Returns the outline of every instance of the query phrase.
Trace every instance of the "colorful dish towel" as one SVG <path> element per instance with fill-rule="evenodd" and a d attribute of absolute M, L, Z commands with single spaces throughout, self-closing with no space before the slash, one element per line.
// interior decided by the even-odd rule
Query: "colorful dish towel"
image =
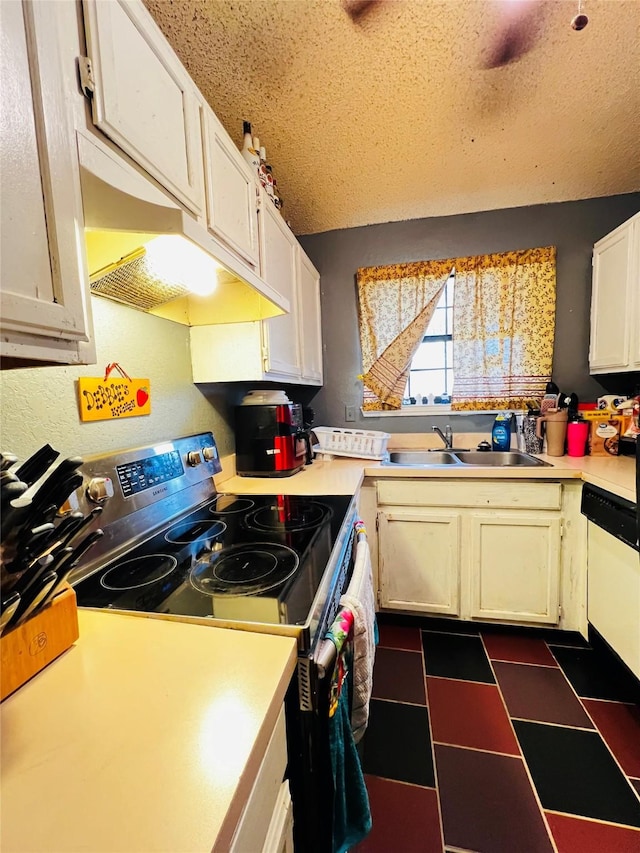
<path fill-rule="evenodd" d="M 337 657 L 331 688 L 329 731 L 329 740 L 334 789 L 333 828 L 333 853 L 345 853 L 369 833 L 372 823 L 369 801 L 361 766 L 352 731 L 349 710 L 353 676 L 350 670 L 353 654 L 352 640 L 354 620 L 353 613 L 347 608 L 342 608 L 326 636 L 336 645 Z"/>
<path fill-rule="evenodd" d="M 375 598 L 373 589 L 372 568 L 369 548 L 366 537 L 359 540 L 356 547 L 356 557 L 352 578 L 346 591 L 340 599 L 340 604 L 351 611 L 354 619 L 353 630 L 353 692 L 351 726 L 356 744 L 362 739 L 368 723 L 369 707 L 372 689 L 373 670 L 377 640 L 377 625 L 375 615 Z"/>

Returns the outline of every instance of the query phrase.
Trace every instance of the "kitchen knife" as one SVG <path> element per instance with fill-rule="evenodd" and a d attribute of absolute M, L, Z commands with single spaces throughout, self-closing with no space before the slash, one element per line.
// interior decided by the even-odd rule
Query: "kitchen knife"
<path fill-rule="evenodd" d="M 52 587 L 43 601 L 41 606 L 45 607 L 52 601 L 65 585 L 71 572 L 77 567 L 78 561 L 66 565 L 66 568 L 56 571 L 57 579 L 56 583 Z"/>
<path fill-rule="evenodd" d="M 68 571 L 72 564 L 77 565 L 83 555 L 100 539 L 104 536 L 104 532 L 101 528 L 90 533 L 73 549 L 71 549 L 69 555 L 56 561 L 54 568 L 59 573 Z"/>
<path fill-rule="evenodd" d="M 9 453 L 0 453 L 0 471 L 4 471 L 10 468 L 18 461 L 18 457 L 13 454 Z"/>
<path fill-rule="evenodd" d="M 73 543 L 82 531 L 94 521 L 103 511 L 103 507 L 99 506 L 92 509 L 90 513 L 85 517 L 83 519 L 74 530 L 67 534 L 67 538 L 62 542 L 65 546 Z"/>
<path fill-rule="evenodd" d="M 21 532 L 18 541 L 18 549 L 32 552 L 38 547 L 38 543 L 42 540 L 44 536 L 55 530 L 55 525 L 51 522 L 47 522 L 30 529 L 26 529 Z"/>
<path fill-rule="evenodd" d="M 27 597 L 32 589 L 46 572 L 51 570 L 55 558 L 50 555 L 33 564 L 25 569 L 12 587 L 12 592 L 18 592 L 23 600 Z"/>
<path fill-rule="evenodd" d="M 6 572 L 10 574 L 15 574 L 19 572 L 25 571 L 34 560 L 34 555 L 43 556 L 46 550 L 45 544 L 47 535 L 56 528 L 52 523 L 47 523 L 23 532 L 14 544 L 13 551 L 15 555 L 11 561 L 5 559 L 4 567 Z"/>
<path fill-rule="evenodd" d="M 0 617 L 0 635 L 2 634 L 6 626 L 13 616 L 20 602 L 20 595 L 16 592 L 12 592 L 2 601 Z"/>
<path fill-rule="evenodd" d="M 4 543 L 10 534 L 24 519 L 30 507 L 30 502 L 27 498 L 16 506 L 13 501 L 23 495 L 27 487 L 25 483 L 11 483 L 2 488 L 1 493 L 1 506 L 2 512 L 0 522 L 0 542 Z"/>
<path fill-rule="evenodd" d="M 61 477 L 51 483 L 46 480 L 32 499 L 32 506 L 27 519 L 28 523 L 33 525 L 51 520 L 48 516 L 47 506 L 54 506 L 54 517 L 56 511 L 68 498 L 72 492 L 81 487 L 84 478 L 78 473 L 73 473 Z"/>
<path fill-rule="evenodd" d="M 84 521 L 84 515 L 80 512 L 73 512 L 65 516 L 55 527 L 52 523 L 51 529 L 47 536 L 41 541 L 41 545 L 46 548 L 55 545 L 56 543 L 65 544 L 65 539 L 74 533 L 80 524 Z"/>
<path fill-rule="evenodd" d="M 49 444 L 45 444 L 22 464 L 15 473 L 21 480 L 29 485 L 33 485 L 48 469 L 59 456 L 59 452 L 52 448 Z"/>
<path fill-rule="evenodd" d="M 32 587 L 26 597 L 23 596 L 21 602 L 15 612 L 13 617 L 8 623 L 9 628 L 18 626 L 26 621 L 29 617 L 35 613 L 57 580 L 56 572 L 50 571 L 41 577 L 38 583 Z"/>
<path fill-rule="evenodd" d="M 63 565 L 60 564 L 56 572 L 58 579 L 45 598 L 42 603 L 43 607 L 47 605 L 59 592 L 62 587 L 66 584 L 70 575 L 77 567 L 80 561 L 82 554 L 92 546 L 103 534 L 102 529 L 94 532 L 99 535 L 87 544 L 82 553 L 78 551 L 71 560 L 65 560 Z M 86 541 L 91 538 L 88 536 Z"/>
<path fill-rule="evenodd" d="M 80 457 L 71 457 L 62 461 L 54 470 L 40 485 L 32 496 L 32 503 L 35 508 L 53 503 L 55 499 L 60 492 L 61 484 L 67 480 L 84 462 Z M 70 492 L 67 492 L 63 499 L 56 503 L 56 507 L 65 501 Z"/>
<path fill-rule="evenodd" d="M 0 488 L 0 502 L 3 506 L 21 495 L 26 491 L 28 487 L 25 483 L 20 481 L 16 482 L 11 482 L 3 484 Z"/>

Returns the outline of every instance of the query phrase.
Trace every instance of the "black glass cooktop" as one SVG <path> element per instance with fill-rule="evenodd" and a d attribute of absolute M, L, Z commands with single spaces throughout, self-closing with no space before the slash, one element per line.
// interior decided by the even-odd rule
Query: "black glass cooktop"
<path fill-rule="evenodd" d="M 150 539 L 81 581 L 75 587 L 79 606 L 268 623 L 304 624 L 351 502 L 350 496 L 301 497 L 297 496 L 250 496 L 221 495 L 172 523 Z"/>

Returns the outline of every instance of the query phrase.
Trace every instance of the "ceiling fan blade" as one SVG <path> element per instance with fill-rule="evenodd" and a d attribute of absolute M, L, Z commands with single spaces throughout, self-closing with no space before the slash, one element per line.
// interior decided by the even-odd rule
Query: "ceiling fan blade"
<path fill-rule="evenodd" d="M 488 45 L 482 53 L 480 64 L 485 69 L 497 68 L 516 61 L 532 49 L 540 36 L 542 23 L 545 16 L 544 4 L 538 0 L 508 0 L 500 4 L 501 13 L 501 19 L 490 39 Z"/>
<path fill-rule="evenodd" d="M 380 1 L 378 0 L 341 0 L 341 4 L 344 11 L 348 14 L 352 21 L 357 21 L 374 6 Z"/>

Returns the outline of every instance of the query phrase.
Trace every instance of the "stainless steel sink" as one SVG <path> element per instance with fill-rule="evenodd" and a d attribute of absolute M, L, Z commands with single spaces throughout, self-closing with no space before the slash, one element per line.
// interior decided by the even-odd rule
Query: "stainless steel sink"
<path fill-rule="evenodd" d="M 459 452 L 455 454 L 459 461 L 466 465 L 485 467 L 540 467 L 544 466 L 549 467 L 549 464 L 530 455 L 521 451 L 509 451 L 505 452 L 493 451 L 487 452 L 470 451 L 466 452 Z"/>
<path fill-rule="evenodd" d="M 445 466 L 470 466 L 487 468 L 504 467 L 549 467 L 549 463 L 544 462 L 526 453 L 519 451 L 500 452 L 496 451 L 483 452 L 479 451 L 435 451 L 431 450 L 419 451 L 407 451 L 391 451 L 387 464 L 427 468 Z"/>
<path fill-rule="evenodd" d="M 460 464 L 459 461 L 453 453 L 442 451 L 399 451 L 397 452 L 390 452 L 389 457 L 390 464 L 409 465 L 418 465 L 421 467 L 443 465 L 453 465 Z"/>

